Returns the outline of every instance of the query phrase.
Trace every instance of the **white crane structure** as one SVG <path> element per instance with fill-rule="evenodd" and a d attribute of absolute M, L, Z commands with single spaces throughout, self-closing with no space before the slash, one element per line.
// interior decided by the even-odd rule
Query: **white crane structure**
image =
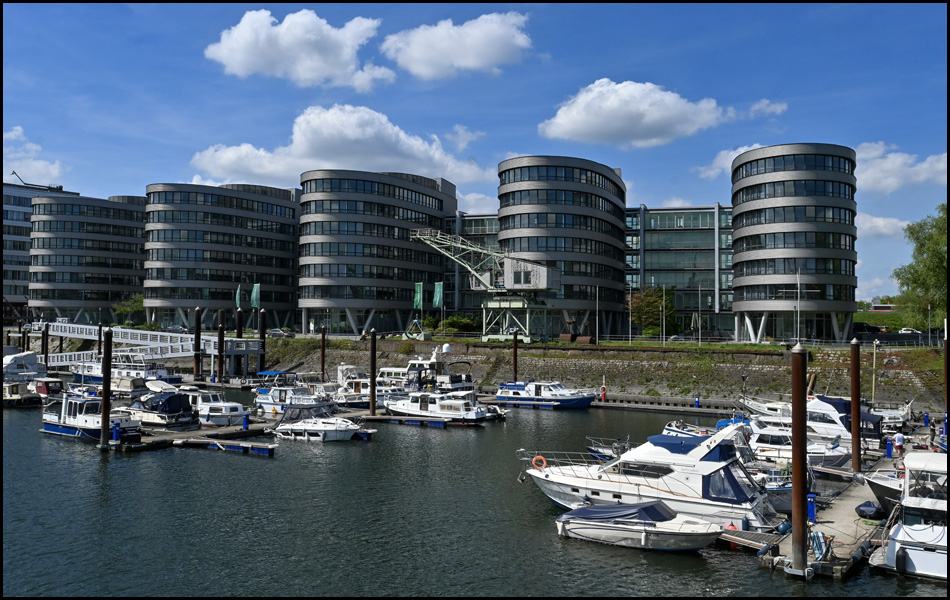
<path fill-rule="evenodd" d="M 470 285 L 473 290 L 489 292 L 490 296 L 482 303 L 483 317 L 482 341 L 507 340 L 512 338 L 515 330 L 519 330 L 519 339 L 530 343 L 532 332 L 542 333 L 543 329 L 530 327 L 535 316 L 541 316 L 542 328 L 547 321 L 546 313 L 549 308 L 545 302 L 536 298 L 536 293 L 544 291 L 556 291 L 560 289 L 560 270 L 538 262 L 514 257 L 499 248 L 474 243 L 461 237 L 430 229 L 420 229 L 410 232 L 411 239 L 423 242 L 468 270 L 470 274 Z"/>

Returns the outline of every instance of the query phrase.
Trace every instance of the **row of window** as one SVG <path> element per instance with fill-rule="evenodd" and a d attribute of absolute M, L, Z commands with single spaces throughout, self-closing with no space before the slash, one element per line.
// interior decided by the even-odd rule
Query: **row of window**
<path fill-rule="evenodd" d="M 686 289 L 705 289 L 712 293 L 716 283 L 714 271 L 681 272 L 683 271 L 650 271 L 643 274 L 643 284 L 646 286 L 660 288 L 664 287 L 668 290 L 675 287 L 681 290 Z"/>
<path fill-rule="evenodd" d="M 623 276 L 623 271 L 619 269 L 600 263 L 596 263 L 576 261 L 554 261 L 553 266 L 558 269 L 562 276 L 590 277 L 594 277 L 610 281 L 619 281 Z"/>
<path fill-rule="evenodd" d="M 28 197 L 17 195 L 13 195 L 3 194 L 3 207 L 10 206 L 30 207 L 32 203 L 32 197 Z M 6 219 L 5 215 L 3 219 Z"/>
<path fill-rule="evenodd" d="M 127 221 L 135 223 L 144 223 L 145 219 L 144 209 L 135 211 L 124 209 L 94 205 L 76 204 L 42 203 L 32 205 L 32 215 L 57 216 L 78 216 L 119 221 Z"/>
<path fill-rule="evenodd" d="M 56 237 L 39 237 L 31 239 L 31 249 L 35 250 L 48 249 L 68 249 L 88 251 L 97 251 L 126 254 L 142 254 L 144 243 L 130 243 L 88 239 L 83 239 Z"/>
<path fill-rule="evenodd" d="M 812 206 L 786 206 L 756 210 L 737 215 L 734 220 L 735 229 L 754 225 L 775 223 L 814 222 L 837 223 L 849 225 L 854 225 L 855 211 L 836 207 Z"/>
<path fill-rule="evenodd" d="M 297 234 L 296 224 L 278 222 L 236 215 L 231 213 L 222 213 L 191 211 L 156 210 L 148 213 L 148 222 L 154 224 L 160 223 L 189 224 L 199 224 L 209 226 L 224 227 L 265 232 L 270 232 L 295 238 Z"/>
<path fill-rule="evenodd" d="M 694 230 L 696 231 L 668 232 L 646 232 L 642 238 L 641 242 L 645 250 L 699 250 L 704 249 L 711 250 L 715 248 L 715 230 Z"/>
<path fill-rule="evenodd" d="M 761 199 L 793 196 L 802 197 L 814 196 L 835 197 L 850 199 L 854 199 L 854 187 L 845 183 L 830 181 L 810 180 L 800 181 L 783 181 L 766 183 L 744 187 L 733 194 L 732 201 L 733 208 L 745 202 Z"/>
<path fill-rule="evenodd" d="M 624 208 L 609 200 L 600 196 L 586 192 L 551 189 L 531 189 L 504 193 L 499 196 L 500 208 L 504 208 L 512 206 L 533 205 L 564 205 L 591 208 L 607 213 L 619 219 L 624 219 L 625 212 Z"/>
<path fill-rule="evenodd" d="M 218 288 L 180 287 L 144 287 L 144 295 L 146 300 L 193 300 L 226 301 L 233 303 L 235 299 L 235 290 L 231 288 Z M 280 292 L 261 290 L 259 294 L 259 302 L 271 305 L 285 305 L 292 301 L 292 296 L 285 292 Z"/>
<path fill-rule="evenodd" d="M 310 243 L 301 244 L 299 248 L 299 257 L 308 257 L 353 256 L 368 258 L 389 259 L 440 267 L 444 264 L 441 255 L 416 249 L 374 244 L 330 242 Z"/>
<path fill-rule="evenodd" d="M 128 290 L 78 289 L 50 288 L 30 288 L 29 293 L 30 300 L 55 302 L 60 301 L 78 301 L 111 305 L 129 299 L 130 294 Z"/>
<path fill-rule="evenodd" d="M 301 237 L 316 235 L 353 235 L 357 236 L 394 239 L 410 242 L 410 229 L 374 223 L 335 221 L 313 221 L 301 224 Z"/>
<path fill-rule="evenodd" d="M 736 277 L 759 275 L 784 274 L 827 274 L 851 276 L 855 274 L 855 261 L 843 259 L 821 258 L 787 258 L 783 259 L 773 259 L 746 261 L 737 264 L 735 268 Z"/>
<path fill-rule="evenodd" d="M 427 213 L 387 204 L 361 201 L 327 200 L 325 201 L 311 201 L 302 203 L 302 215 L 321 214 L 354 214 L 400 220 L 421 225 L 428 228 L 442 230 L 445 221 L 440 217 Z"/>
<path fill-rule="evenodd" d="M 623 230 L 610 222 L 589 216 L 557 213 L 524 213 L 499 218 L 500 231 L 527 228 L 561 228 L 583 230 L 604 234 L 622 241 L 624 237 Z"/>
<path fill-rule="evenodd" d="M 27 223 L 31 222 L 31 214 L 28 212 L 3 209 L 2 216 L 3 221 L 7 221 Z"/>
<path fill-rule="evenodd" d="M 509 169 L 499 173 L 500 185 L 526 181 L 570 181 L 594 186 L 605 190 L 620 199 L 621 205 L 625 205 L 625 191 L 609 178 L 597 172 L 585 169 L 559 166 L 532 166 Z"/>
<path fill-rule="evenodd" d="M 79 267 L 90 269 L 141 270 L 144 268 L 144 261 L 135 259 L 84 255 L 46 254 L 31 255 L 31 265 L 39 267 L 52 267 L 56 266 Z"/>
<path fill-rule="evenodd" d="M 682 269 L 686 270 L 691 269 L 713 269 L 715 266 L 715 252 L 644 252 L 644 267 L 649 270 Z"/>
<path fill-rule="evenodd" d="M 293 269 L 296 261 L 284 257 L 225 251 L 192 249 L 167 248 L 147 249 L 145 261 L 150 262 L 208 262 L 280 269 Z"/>
<path fill-rule="evenodd" d="M 745 236 L 735 241 L 733 251 L 737 253 L 753 250 L 780 248 L 819 248 L 849 250 L 854 250 L 854 236 L 839 233 L 817 232 L 782 232 Z"/>
<path fill-rule="evenodd" d="M 755 175 L 783 171 L 835 171 L 849 174 L 854 172 L 855 163 L 851 160 L 840 156 L 816 154 L 796 154 L 758 159 L 740 165 L 733 170 L 732 184 L 743 178 Z"/>
<path fill-rule="evenodd" d="M 296 283 L 292 275 L 266 272 L 249 273 L 227 269 L 177 268 L 148 268 L 144 279 L 156 281 L 208 281 L 242 283 L 256 283 L 289 287 Z"/>
<path fill-rule="evenodd" d="M 144 227 L 132 227 L 117 225 L 106 222 L 85 222 L 50 220 L 33 220 L 32 225 L 32 231 L 39 233 L 60 233 L 64 232 L 106 235 L 129 238 L 140 238 L 144 236 Z"/>
<path fill-rule="evenodd" d="M 152 192 L 147 195 L 149 205 L 162 204 L 188 204 L 212 206 L 230 210 L 239 210 L 252 212 L 261 215 L 265 215 L 294 220 L 297 216 L 296 207 L 280 205 L 262 201 L 216 194 L 193 192 L 163 191 L 161 192 Z"/>
<path fill-rule="evenodd" d="M 296 242 L 231 233 L 223 233 L 210 231 L 179 229 L 156 229 L 148 231 L 147 241 L 151 243 L 180 243 L 185 242 L 191 244 L 218 244 L 248 248 L 272 250 L 292 255 L 296 252 L 297 246 Z"/>
<path fill-rule="evenodd" d="M 505 240 L 500 242 L 505 250 L 512 252 L 565 252 L 595 254 L 604 258 L 623 263 L 625 254 L 623 250 L 612 245 L 599 241 L 586 238 L 562 237 L 520 237 Z"/>
<path fill-rule="evenodd" d="M 350 193 L 380 196 L 419 205 L 439 212 L 443 212 L 444 203 L 441 199 L 421 192 L 390 184 L 363 180 L 330 178 L 326 179 L 309 180 L 302 182 L 303 193 Z"/>
<path fill-rule="evenodd" d="M 402 288 L 367 286 L 299 286 L 299 299 L 363 299 L 402 302 L 414 302 L 414 288 Z M 423 290 L 423 303 L 431 303 L 431 292 Z"/>
<path fill-rule="evenodd" d="M 60 271 L 51 272 L 30 272 L 30 283 L 56 283 L 102 285 L 119 285 L 138 288 L 142 286 L 143 280 L 142 276 L 135 276 L 115 274 Z"/>
<path fill-rule="evenodd" d="M 855 286 L 827 284 L 821 285 L 811 284 L 800 286 L 793 284 L 779 284 L 775 285 L 738 286 L 734 291 L 734 302 L 760 300 L 799 300 L 855 301 Z"/>
<path fill-rule="evenodd" d="M 364 278 L 433 283 L 437 281 L 442 281 L 443 275 L 432 272 L 398 267 L 359 264 L 304 264 L 299 267 L 299 278 Z"/>

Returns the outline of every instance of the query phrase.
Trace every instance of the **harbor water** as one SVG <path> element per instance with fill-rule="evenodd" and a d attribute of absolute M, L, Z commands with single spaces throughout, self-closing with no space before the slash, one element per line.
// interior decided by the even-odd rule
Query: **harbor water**
<path fill-rule="evenodd" d="M 3 596 L 783 596 L 945 596 L 946 586 L 863 570 L 841 581 L 821 578 L 806 583 L 762 567 L 753 552 L 711 546 L 697 553 L 661 553 L 609 546 L 557 537 L 554 520 L 561 513 L 531 481 L 517 481 L 522 465 L 515 450 L 584 450 L 586 436 L 630 438 L 633 443 L 660 432 L 666 421 L 682 416 L 594 408 L 576 411 L 513 410 L 506 421 L 475 427 L 438 428 L 379 423 L 372 441 L 330 443 L 281 441 L 274 458 L 203 449 L 172 448 L 140 453 L 102 452 L 93 444 L 41 434 L 39 410 L 3 410 Z M 250 392 L 229 392 L 229 400 L 252 403 Z"/>

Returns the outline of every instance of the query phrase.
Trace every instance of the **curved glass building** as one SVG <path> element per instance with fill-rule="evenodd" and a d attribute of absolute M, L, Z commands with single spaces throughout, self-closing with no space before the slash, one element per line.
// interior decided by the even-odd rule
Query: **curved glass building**
<path fill-rule="evenodd" d="M 559 312 L 565 326 L 571 324 L 581 335 L 594 335 L 599 339 L 605 335 L 626 331 L 625 310 L 625 224 L 626 190 L 619 170 L 586 159 L 552 156 L 525 156 L 505 160 L 498 165 L 499 179 L 498 244 L 515 257 L 539 262 L 559 270 L 561 285 L 559 291 L 538 294 Z"/>
<path fill-rule="evenodd" d="M 844 342 L 849 337 L 853 314 L 856 310 L 856 202 L 855 151 L 849 148 L 830 144 L 799 143 L 758 148 L 741 154 L 732 162 L 734 305 L 737 339 L 743 341 L 824 339 Z"/>

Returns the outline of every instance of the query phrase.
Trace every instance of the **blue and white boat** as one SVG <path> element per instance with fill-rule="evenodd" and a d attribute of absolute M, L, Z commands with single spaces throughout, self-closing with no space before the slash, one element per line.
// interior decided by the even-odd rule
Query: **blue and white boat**
<path fill-rule="evenodd" d="M 597 392 L 593 389 L 575 389 L 565 387 L 562 383 L 555 381 L 536 381 L 529 379 L 529 381 L 501 383 L 496 394 L 496 403 L 525 408 L 570 409 L 579 409 L 588 408 L 597 397 Z"/>
<path fill-rule="evenodd" d="M 102 420 L 102 399 L 97 396 L 87 396 L 67 394 L 64 399 L 55 400 L 43 406 L 42 425 L 41 432 L 62 436 L 95 441 L 100 440 Z M 109 425 L 113 438 L 125 441 L 139 441 L 141 421 L 134 419 L 126 410 L 118 409 L 109 413 Z"/>
<path fill-rule="evenodd" d="M 322 393 L 316 393 L 305 384 L 297 381 L 296 373 L 283 371 L 263 371 L 257 374 L 264 378 L 256 393 L 255 402 L 256 410 L 266 416 L 277 418 L 291 405 L 321 405 L 331 411 L 335 409 L 336 405 L 332 398 Z"/>

